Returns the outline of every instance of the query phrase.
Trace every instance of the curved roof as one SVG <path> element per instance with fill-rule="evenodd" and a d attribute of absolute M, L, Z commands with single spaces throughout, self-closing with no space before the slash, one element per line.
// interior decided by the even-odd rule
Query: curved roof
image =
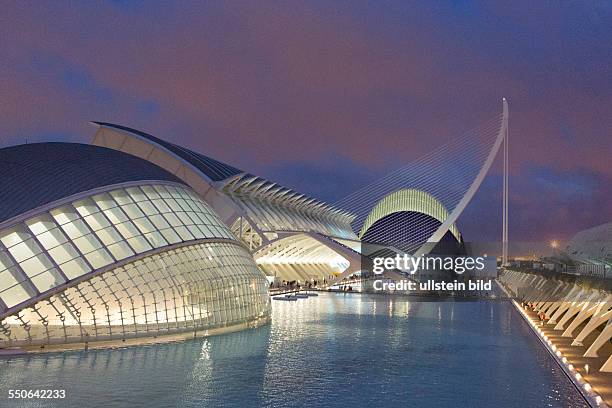
<path fill-rule="evenodd" d="M 249 195 L 258 197 L 262 199 L 274 200 L 278 203 L 290 203 L 295 209 L 299 206 L 313 210 L 317 210 L 328 211 L 348 218 L 349 223 L 353 220 L 355 216 L 349 212 L 288 188 L 249 173 L 244 173 L 224 180 L 222 189 L 228 194 Z"/>
<path fill-rule="evenodd" d="M 105 122 L 92 122 L 99 125 L 114 128 L 135 134 L 148 140 L 165 148 L 197 168 L 213 181 L 220 181 L 232 176 L 245 172 L 232 166 L 199 153 L 171 143 L 141 131 L 124 126 Z"/>
<path fill-rule="evenodd" d="M 0 222 L 54 201 L 82 192 L 97 188 L 126 182 L 150 180 L 169 181 L 185 184 L 180 179 L 154 164 L 134 156 L 118 151 L 97 146 L 74 143 L 51 142 L 20 145 L 0 149 L 0 166 L 2 175 L 0 179 Z"/>
<path fill-rule="evenodd" d="M 610 222 L 578 232 L 569 242 L 565 250 L 566 254 L 575 261 L 591 263 L 602 263 L 612 265 L 612 222 Z"/>
<path fill-rule="evenodd" d="M 428 192 L 422 190 L 405 188 L 389 194 L 382 198 L 372 209 L 361 227 L 360 237 L 363 237 L 371 226 L 379 220 L 391 214 L 399 212 L 418 212 L 429 216 L 437 220 L 442 224 L 449 217 L 449 213 L 442 202 Z M 459 242 L 461 240 L 461 235 L 455 224 L 452 224 L 449 229 Z M 437 230 L 432 230 L 430 236 L 434 234 Z M 417 230 L 423 227 L 417 224 Z"/>
<path fill-rule="evenodd" d="M 265 199 L 274 200 L 280 199 L 290 201 L 293 206 L 302 206 L 317 210 L 328 211 L 334 214 L 353 219 L 352 214 L 318 200 L 254 175 L 222 162 L 199 153 L 166 141 L 144 132 L 124 126 L 106 122 L 93 121 L 97 126 L 118 130 L 142 139 L 150 144 L 159 146 L 195 168 L 199 171 L 209 180 L 213 182 L 218 182 L 218 188 L 229 194 L 236 194 L 239 190 L 242 195 L 247 192 Z M 123 146 L 118 148 L 123 149 Z"/>

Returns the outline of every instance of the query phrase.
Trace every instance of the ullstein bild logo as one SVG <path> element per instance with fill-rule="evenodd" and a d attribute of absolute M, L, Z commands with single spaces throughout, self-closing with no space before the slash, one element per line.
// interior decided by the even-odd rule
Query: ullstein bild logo
<path fill-rule="evenodd" d="M 453 271 L 458 274 L 462 274 L 471 271 L 482 271 L 485 267 L 485 257 L 465 257 L 413 256 L 397 254 L 395 257 L 378 257 L 373 259 L 373 272 L 376 274 L 382 274 L 385 270 L 396 269 L 407 273 L 414 274 L 420 270 Z"/>

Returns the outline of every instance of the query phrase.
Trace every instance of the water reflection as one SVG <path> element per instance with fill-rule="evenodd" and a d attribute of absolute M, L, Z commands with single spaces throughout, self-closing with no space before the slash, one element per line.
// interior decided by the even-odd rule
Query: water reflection
<path fill-rule="evenodd" d="M 353 294 L 321 294 L 321 296 L 293 302 L 273 302 L 273 322 L 271 326 L 220 336 L 172 344 L 111 350 L 31 356 L 0 360 L 0 406 L 6 406 L 8 389 L 66 389 L 68 397 L 65 401 L 21 401 L 25 407 L 55 406 L 88 407 L 98 405 L 113 407 L 290 406 L 368 406 L 394 405 L 453 407 L 458 405 L 475 407 L 584 406 L 583 402 L 522 321 L 507 304 L 490 302 L 411 302 L 407 299 Z"/>

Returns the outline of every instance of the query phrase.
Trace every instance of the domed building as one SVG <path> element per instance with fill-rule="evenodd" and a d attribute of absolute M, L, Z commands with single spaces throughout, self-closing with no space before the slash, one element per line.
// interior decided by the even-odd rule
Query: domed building
<path fill-rule="evenodd" d="M 270 305 L 265 274 L 258 268 L 248 249 L 199 195 L 181 179 L 151 162 L 120 151 L 98 146 L 72 143 L 37 143 L 1 148 L 0 209 L 0 348 L 14 347 L 38 349 L 56 345 L 73 345 L 79 347 L 92 342 L 129 342 L 137 339 L 167 336 L 182 338 L 240 329 L 267 322 L 270 315 Z"/>
<path fill-rule="evenodd" d="M 576 273 L 585 275 L 589 275 L 606 278 L 610 278 L 612 271 L 612 222 L 610 222 L 578 232 L 568 243 L 561 255 L 570 264 L 575 268 Z"/>

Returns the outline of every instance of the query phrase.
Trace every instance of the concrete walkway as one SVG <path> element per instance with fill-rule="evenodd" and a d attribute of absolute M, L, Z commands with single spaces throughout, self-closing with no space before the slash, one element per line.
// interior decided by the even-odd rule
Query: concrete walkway
<path fill-rule="evenodd" d="M 594 392 L 601 396 L 605 404 L 612 407 L 612 373 L 608 373 L 600 372 L 599 369 L 607 359 L 607 357 L 589 358 L 583 356 L 586 351 L 586 347 L 580 346 L 571 346 L 573 338 L 561 336 L 562 331 L 558 330 L 553 330 L 555 324 L 547 324 L 539 325 L 540 320 L 536 312 L 530 310 L 525 310 L 527 315 L 561 353 L 573 367 L 575 372 L 579 373 L 586 382 L 590 384 Z M 612 348 L 612 344 L 608 344 L 600 350 L 600 355 L 609 356 Z M 590 337 L 596 338 L 599 332 L 595 332 L 584 342 L 589 345 L 592 340 Z M 585 364 L 589 365 L 589 372 L 586 371 Z M 582 327 L 579 327 L 576 332 L 580 331 Z"/>

